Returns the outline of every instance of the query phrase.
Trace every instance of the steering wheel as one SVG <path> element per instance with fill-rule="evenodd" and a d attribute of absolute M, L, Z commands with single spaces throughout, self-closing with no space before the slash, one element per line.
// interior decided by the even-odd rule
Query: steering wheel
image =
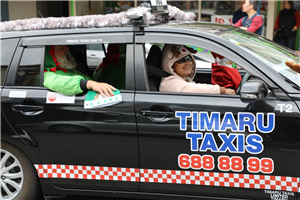
<path fill-rule="evenodd" d="M 248 72 L 246 72 L 243 77 L 236 91 L 236 94 L 239 95 L 240 93 L 241 88 L 244 83 L 248 80 L 251 74 Z"/>

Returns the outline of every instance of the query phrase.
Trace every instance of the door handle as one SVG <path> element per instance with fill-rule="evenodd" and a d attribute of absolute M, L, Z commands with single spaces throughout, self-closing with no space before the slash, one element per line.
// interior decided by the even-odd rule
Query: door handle
<path fill-rule="evenodd" d="M 44 107 L 43 106 L 35 105 L 24 105 L 19 104 L 15 105 L 12 105 L 12 110 L 17 111 L 15 112 L 20 112 L 24 115 L 33 116 L 33 115 L 37 115 L 43 112 L 44 111 Z"/>
<path fill-rule="evenodd" d="M 87 57 L 90 59 L 98 59 L 100 57 L 95 55 L 96 54 L 91 54 L 91 55 Z"/>
<path fill-rule="evenodd" d="M 142 116 L 153 117 L 174 117 L 174 113 L 169 111 L 157 111 L 145 110 L 141 110 L 140 112 Z"/>

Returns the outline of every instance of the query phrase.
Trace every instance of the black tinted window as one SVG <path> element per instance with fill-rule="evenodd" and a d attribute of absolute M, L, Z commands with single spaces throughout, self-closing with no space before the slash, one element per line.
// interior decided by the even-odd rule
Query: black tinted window
<path fill-rule="evenodd" d="M 12 59 L 13 55 L 15 51 L 15 49 L 19 39 L 8 39 L 6 40 L 2 40 L 0 41 L 1 51 L 1 85 L 3 85 L 5 76 L 7 71 L 8 67 L 9 66 Z"/>
<path fill-rule="evenodd" d="M 21 86 L 40 86 L 40 69 L 41 63 L 42 57 L 41 59 L 42 52 L 42 48 L 25 48 L 22 57 L 18 70 L 16 78 L 16 85 Z"/>

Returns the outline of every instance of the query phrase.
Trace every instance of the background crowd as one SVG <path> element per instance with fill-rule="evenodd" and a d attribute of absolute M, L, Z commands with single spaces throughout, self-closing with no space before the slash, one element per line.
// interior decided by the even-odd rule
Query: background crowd
<path fill-rule="evenodd" d="M 300 26 L 300 16 L 299 11 L 295 9 L 293 1 L 284 1 L 283 8 L 277 16 L 275 25 L 274 30 L 274 41 L 275 41 L 291 49 L 295 50 L 295 43 L 297 31 Z M 262 22 L 253 21 L 252 18 L 253 14 L 248 13 L 255 13 L 257 19 L 256 5 L 254 1 L 246 1 L 241 1 L 240 4 L 241 8 L 236 11 L 235 12 L 232 20 L 235 26 L 240 27 L 244 29 L 261 35 L 261 30 L 260 32 L 256 31 L 262 26 Z M 251 12 L 250 7 L 253 3 L 253 8 Z M 257 25 L 254 28 L 254 22 Z M 249 21 L 248 26 L 246 20 Z"/>

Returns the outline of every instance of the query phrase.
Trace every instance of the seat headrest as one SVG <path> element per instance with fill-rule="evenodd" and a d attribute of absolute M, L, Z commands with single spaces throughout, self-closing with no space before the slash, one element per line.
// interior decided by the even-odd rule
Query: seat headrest
<path fill-rule="evenodd" d="M 161 62 L 162 52 L 160 48 L 156 45 L 153 45 L 150 49 L 148 56 L 146 60 L 146 63 L 149 65 L 151 65 L 158 68 L 161 68 Z"/>

